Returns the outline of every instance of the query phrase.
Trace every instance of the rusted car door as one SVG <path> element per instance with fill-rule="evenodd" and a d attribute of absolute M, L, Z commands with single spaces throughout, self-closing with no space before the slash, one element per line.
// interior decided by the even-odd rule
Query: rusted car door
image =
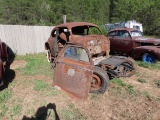
<path fill-rule="evenodd" d="M 54 74 L 53 86 L 58 86 L 72 97 L 76 98 L 80 100 L 86 100 L 90 89 L 92 76 L 93 72 L 93 63 L 88 53 L 87 49 L 85 49 L 85 48 L 73 45 L 67 45 L 59 54 L 56 61 L 56 65 L 55 69 Z"/>
<path fill-rule="evenodd" d="M 133 48 L 133 43 L 130 35 L 128 31 L 122 30 L 118 30 L 120 31 L 117 31 L 115 35 L 110 39 L 111 45 L 111 51 L 113 51 L 119 53 L 124 53 L 125 54 L 130 52 Z"/>

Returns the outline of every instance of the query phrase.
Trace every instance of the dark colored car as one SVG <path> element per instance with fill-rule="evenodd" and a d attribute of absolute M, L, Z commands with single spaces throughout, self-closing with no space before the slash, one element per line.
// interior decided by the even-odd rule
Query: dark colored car
<path fill-rule="evenodd" d="M 135 59 L 139 59 L 147 63 L 154 63 L 158 61 L 160 61 L 160 39 L 152 38 L 150 38 L 144 37 L 142 33 L 136 29 L 132 28 L 117 28 L 119 29 L 115 29 L 109 32 L 107 36 L 109 37 L 110 41 L 110 50 L 111 54 L 118 54 L 123 55 L 130 56 Z"/>
<path fill-rule="evenodd" d="M 3 85 L 4 82 L 3 79 L 5 71 L 5 67 L 8 57 L 7 49 L 7 45 L 3 42 L 2 43 L 0 39 L 0 86 Z"/>

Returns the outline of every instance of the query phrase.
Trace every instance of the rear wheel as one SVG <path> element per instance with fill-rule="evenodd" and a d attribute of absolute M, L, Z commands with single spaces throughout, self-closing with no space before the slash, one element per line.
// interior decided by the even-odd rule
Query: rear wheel
<path fill-rule="evenodd" d="M 143 62 L 151 64 L 156 62 L 157 60 L 155 56 L 156 55 L 154 55 L 150 53 L 145 53 L 144 55 L 143 53 L 142 60 Z"/>
<path fill-rule="evenodd" d="M 105 93 L 106 90 L 109 83 L 109 79 L 108 75 L 102 68 L 95 66 L 93 73 L 93 77 L 91 83 L 91 88 L 90 92 L 93 93 L 101 93 L 101 94 Z"/>

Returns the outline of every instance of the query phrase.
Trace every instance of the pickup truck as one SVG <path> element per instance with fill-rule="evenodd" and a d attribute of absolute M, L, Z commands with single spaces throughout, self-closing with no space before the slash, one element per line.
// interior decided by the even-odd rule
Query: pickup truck
<path fill-rule="evenodd" d="M 115 54 L 129 56 L 133 58 L 138 60 L 142 60 L 142 61 L 150 64 L 155 62 L 160 61 L 160 39 L 154 38 L 150 38 L 144 37 L 142 33 L 136 29 L 132 28 L 116 28 L 118 29 L 111 30 L 107 35 L 110 41 L 110 52 L 111 54 Z"/>

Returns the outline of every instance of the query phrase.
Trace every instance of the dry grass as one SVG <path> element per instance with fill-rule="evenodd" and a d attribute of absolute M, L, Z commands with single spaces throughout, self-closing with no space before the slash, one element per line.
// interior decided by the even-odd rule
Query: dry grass
<path fill-rule="evenodd" d="M 158 120 L 160 117 L 160 90 L 157 86 L 159 85 L 160 71 L 158 70 L 139 67 L 138 68 L 137 74 L 129 78 L 121 78 L 112 80 L 108 89 L 104 94 L 89 94 L 88 100 L 84 102 L 79 102 L 69 97 L 61 91 L 56 90 L 51 86 L 52 82 L 53 74 L 49 64 L 45 59 L 45 54 L 41 54 L 37 55 L 19 56 L 14 62 L 11 67 L 14 71 L 16 75 L 13 81 L 9 85 L 6 89 L 0 92 L 0 119 L 5 120 L 20 120 L 23 118 L 34 118 L 39 119 L 40 116 L 43 119 L 47 117 L 49 120 L 53 120 L 59 118 L 62 120 L 99 120 L 138 120 Z M 147 81 L 145 82 L 138 82 L 139 79 Z M 36 69 L 37 73 L 34 73 Z"/>

